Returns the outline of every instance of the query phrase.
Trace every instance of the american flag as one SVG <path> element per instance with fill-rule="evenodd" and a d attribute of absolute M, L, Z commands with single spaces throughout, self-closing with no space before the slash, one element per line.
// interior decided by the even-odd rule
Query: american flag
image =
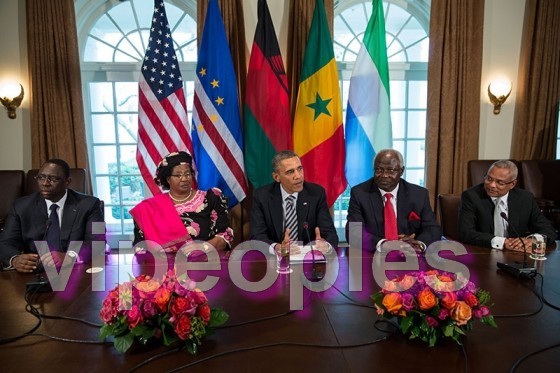
<path fill-rule="evenodd" d="M 244 167 L 243 144 L 243 137 L 237 90 L 237 82 L 225 31 L 217 0 L 210 0 L 209 4 L 199 51 L 195 82 L 195 92 L 193 104 L 193 123 L 192 136 L 194 147 L 194 153 L 198 169 L 198 184 L 201 190 L 213 187 L 219 187 L 228 199 L 229 207 L 234 206 L 246 197 L 247 185 Z"/>
<path fill-rule="evenodd" d="M 153 17 L 149 40 L 140 74 L 139 83 L 138 141 L 136 158 L 142 176 L 153 195 L 162 192 L 153 179 L 158 164 L 163 157 L 172 152 L 181 150 L 193 154 L 183 83 L 163 2 L 162 0 L 155 0 Z"/>

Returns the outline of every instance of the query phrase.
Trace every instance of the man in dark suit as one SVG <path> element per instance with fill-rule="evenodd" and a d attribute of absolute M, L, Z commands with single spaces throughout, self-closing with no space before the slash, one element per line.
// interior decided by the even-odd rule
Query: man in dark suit
<path fill-rule="evenodd" d="M 362 249 L 373 251 L 379 248 L 385 240 L 401 240 L 407 242 L 417 250 L 422 250 L 433 242 L 441 239 L 441 229 L 430 205 L 428 191 L 424 188 L 407 182 L 401 178 L 405 169 L 402 154 L 396 150 L 390 149 L 385 149 L 378 152 L 374 160 L 374 177 L 352 188 L 347 217 L 346 236 L 349 243 L 354 246 L 360 244 L 358 237 L 362 235 Z"/>
<path fill-rule="evenodd" d="M 61 266 L 67 253 L 72 257 L 77 257 L 77 253 L 69 249 L 70 243 L 76 241 L 84 241 L 80 250 L 80 257 L 87 261 L 91 260 L 91 241 L 105 241 L 104 233 L 96 235 L 92 234 L 92 222 L 103 222 L 103 216 L 100 205 L 100 200 L 94 197 L 79 193 L 67 188 L 71 181 L 69 165 L 65 161 L 58 159 L 51 159 L 43 164 L 36 177 L 39 188 L 38 192 L 20 198 L 14 202 L 3 231 L 0 235 L 0 261 L 5 268 L 14 269 L 20 272 L 32 272 L 43 266 Z M 37 247 L 34 241 L 47 241 L 51 254 L 39 258 Z"/>
<path fill-rule="evenodd" d="M 304 181 L 304 170 L 298 155 L 291 151 L 282 151 L 274 156 L 272 163 L 273 169 L 272 175 L 275 182 L 255 190 L 253 194 L 253 203 L 251 213 L 251 224 L 250 235 L 252 240 L 257 240 L 268 243 L 276 252 L 283 245 L 290 244 L 286 241 L 303 241 L 303 244 L 317 240 L 316 248 L 325 251 L 338 246 L 338 237 L 326 203 L 326 194 L 324 188 L 319 185 Z M 290 196 L 295 197 L 294 203 L 297 223 L 294 228 L 295 232 L 290 232 L 287 216 L 288 202 Z M 308 227 L 303 227 L 306 222 Z"/>
<path fill-rule="evenodd" d="M 546 235 L 548 244 L 552 244 L 556 238 L 556 233 L 551 223 L 540 211 L 533 195 L 529 192 L 516 187 L 518 170 L 516 164 L 506 159 L 492 163 L 485 177 L 484 183 L 475 186 L 462 193 L 458 219 L 458 235 L 461 242 L 490 248 L 523 251 L 525 246 L 530 248 L 530 238 L 517 239 L 517 233 L 522 234 L 540 233 Z M 507 221 L 502 217 L 502 213 L 507 217 Z"/>

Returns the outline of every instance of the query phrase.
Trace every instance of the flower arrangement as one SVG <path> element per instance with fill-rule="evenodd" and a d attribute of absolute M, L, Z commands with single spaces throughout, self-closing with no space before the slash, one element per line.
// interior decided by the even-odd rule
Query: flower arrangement
<path fill-rule="evenodd" d="M 497 327 L 488 307 L 490 296 L 488 292 L 478 288 L 470 281 L 459 274 L 454 279 L 452 274 L 435 270 L 424 272 L 412 272 L 386 282 L 382 290 L 371 296 L 379 315 L 385 318 L 391 319 L 395 318 L 403 334 L 408 335 L 410 339 L 418 338 L 433 347 L 440 338 L 449 338 L 460 344 L 460 337 L 472 329 L 474 320 L 478 320 L 487 325 Z"/>
<path fill-rule="evenodd" d="M 169 346 L 173 344 L 182 344 L 192 355 L 196 353 L 203 337 L 211 333 L 213 328 L 227 322 L 228 316 L 222 309 L 211 309 L 204 293 L 195 287 L 195 282 L 186 279 L 186 275 L 178 278 L 173 271 L 169 271 L 162 280 L 157 280 L 145 275 L 138 276 L 130 281 L 118 285 L 110 291 L 104 300 L 100 312 L 100 317 L 104 324 L 100 330 L 100 339 L 114 336 L 114 346 L 121 353 L 126 352 L 136 341 L 143 345 L 154 342 Z"/>

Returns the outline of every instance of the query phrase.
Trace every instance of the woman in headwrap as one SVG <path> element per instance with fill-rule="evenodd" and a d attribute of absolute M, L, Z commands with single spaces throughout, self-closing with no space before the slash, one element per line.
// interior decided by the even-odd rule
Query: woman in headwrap
<path fill-rule="evenodd" d="M 169 192 L 156 195 L 141 202 L 130 211 L 135 223 L 134 232 L 134 244 L 147 240 L 155 242 L 161 246 L 166 252 L 172 253 L 177 251 L 185 244 L 194 240 L 207 242 L 218 250 L 224 250 L 229 247 L 233 239 L 233 232 L 229 225 L 227 205 L 227 201 L 220 190 L 216 188 L 205 191 L 195 189 L 193 183 L 195 176 L 192 164 L 192 157 L 187 153 L 182 151 L 169 154 L 159 163 L 154 180 L 164 190 Z"/>

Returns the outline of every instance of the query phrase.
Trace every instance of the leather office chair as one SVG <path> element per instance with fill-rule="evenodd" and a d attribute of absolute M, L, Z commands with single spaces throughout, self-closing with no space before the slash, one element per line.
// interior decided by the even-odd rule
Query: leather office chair
<path fill-rule="evenodd" d="M 554 224 L 557 230 L 560 228 L 560 160 L 526 160 L 521 162 L 521 167 L 523 171 L 523 177 L 525 189 L 533 193 L 541 210 Z"/>
<path fill-rule="evenodd" d="M 86 169 L 80 168 L 71 168 L 70 171 L 71 182 L 69 188 L 81 193 L 92 194 L 89 188 L 89 175 Z M 28 195 L 38 191 L 38 187 L 37 182 L 34 178 L 37 174 L 39 170 L 37 169 L 32 169 L 27 172 L 25 186 L 25 195 Z"/>
<path fill-rule="evenodd" d="M 0 231 L 2 230 L 7 216 L 9 213 L 13 203 L 16 199 L 22 196 L 24 181 L 24 172 L 21 170 L 0 170 L 0 192 L 2 197 L 0 199 Z"/>
<path fill-rule="evenodd" d="M 458 214 L 461 198 L 459 195 L 445 194 L 438 194 L 438 204 L 440 216 L 440 223 L 442 230 L 443 235 L 446 239 L 453 240 L 458 240 Z"/>
<path fill-rule="evenodd" d="M 473 186 L 484 182 L 484 178 L 489 168 L 496 160 L 469 160 L 468 163 L 468 186 L 469 188 Z M 524 187 L 523 178 L 523 172 L 519 161 L 512 160 L 517 166 L 518 170 L 517 185 L 515 186 L 522 188 Z"/>

